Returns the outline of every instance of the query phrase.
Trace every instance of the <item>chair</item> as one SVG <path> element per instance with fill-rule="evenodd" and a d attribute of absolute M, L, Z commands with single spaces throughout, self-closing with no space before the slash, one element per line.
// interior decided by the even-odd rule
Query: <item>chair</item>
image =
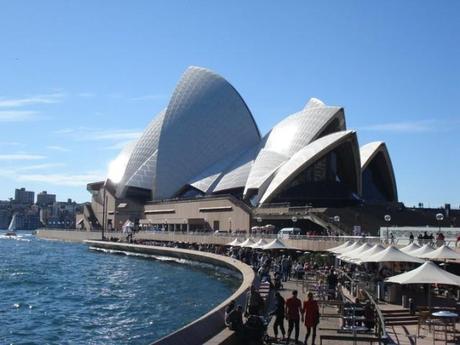
<path fill-rule="evenodd" d="M 431 327 L 432 323 L 431 314 L 429 311 L 420 311 L 419 313 L 417 329 L 417 336 L 420 336 L 420 329 L 424 326 L 428 326 L 428 331 L 431 332 Z"/>

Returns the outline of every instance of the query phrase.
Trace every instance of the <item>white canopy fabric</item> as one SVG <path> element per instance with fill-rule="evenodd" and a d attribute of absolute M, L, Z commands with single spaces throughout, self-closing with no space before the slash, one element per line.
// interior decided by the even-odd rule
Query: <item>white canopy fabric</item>
<path fill-rule="evenodd" d="M 460 258 L 460 254 L 458 253 L 454 250 L 445 245 L 444 245 L 429 253 L 424 255 L 423 258 L 425 258 L 433 260 L 441 260 L 454 259 L 459 260 Z"/>
<path fill-rule="evenodd" d="M 247 239 L 238 245 L 238 246 L 243 247 L 249 247 L 254 244 L 254 241 L 251 239 L 249 238 Z"/>
<path fill-rule="evenodd" d="M 378 253 L 368 257 L 360 258 L 361 262 L 405 262 L 424 263 L 424 261 L 408 254 L 402 252 L 394 246 L 390 246 Z"/>
<path fill-rule="evenodd" d="M 340 250 L 340 249 L 348 247 L 352 245 L 354 243 L 351 241 L 346 241 L 346 242 L 336 247 L 335 247 L 328 249 L 327 250 L 327 251 L 335 253 L 336 250 Z"/>
<path fill-rule="evenodd" d="M 353 250 L 343 253 L 342 255 L 338 257 L 340 260 L 349 261 L 352 259 L 354 259 L 362 253 L 373 247 L 367 243 L 365 243 Z"/>
<path fill-rule="evenodd" d="M 226 244 L 229 246 L 237 246 L 242 243 L 237 239 L 239 238 L 235 238 L 234 240 Z"/>
<path fill-rule="evenodd" d="M 369 249 L 359 254 L 353 261 L 357 263 L 361 263 L 361 259 L 364 258 L 366 258 L 381 252 L 386 249 L 385 248 L 384 246 L 380 244 L 376 244 Z"/>
<path fill-rule="evenodd" d="M 342 248 L 336 249 L 333 253 L 337 255 L 337 256 L 342 254 L 346 252 L 349 252 L 358 248 L 361 244 L 359 242 L 355 242 L 349 246 Z"/>
<path fill-rule="evenodd" d="M 254 244 L 249 247 L 256 249 L 261 248 L 267 244 L 267 242 L 263 239 L 261 239 Z"/>
<path fill-rule="evenodd" d="M 428 254 L 434 251 L 427 243 L 420 248 L 415 250 L 408 253 L 409 254 L 412 256 L 420 258 L 425 257 L 427 253 Z"/>
<path fill-rule="evenodd" d="M 279 249 L 284 249 L 288 248 L 284 245 L 284 243 L 277 239 L 274 239 L 274 240 L 262 247 L 262 249 L 266 250 Z"/>
<path fill-rule="evenodd" d="M 404 247 L 400 248 L 400 252 L 401 251 L 408 254 L 413 251 L 417 250 L 417 249 L 421 248 L 421 247 L 413 242 L 408 245 Z"/>
<path fill-rule="evenodd" d="M 388 282 L 402 284 L 442 284 L 460 286 L 460 277 L 444 270 L 438 267 L 437 265 L 430 261 L 428 261 L 416 269 L 394 276 L 390 277 L 385 281 Z"/>

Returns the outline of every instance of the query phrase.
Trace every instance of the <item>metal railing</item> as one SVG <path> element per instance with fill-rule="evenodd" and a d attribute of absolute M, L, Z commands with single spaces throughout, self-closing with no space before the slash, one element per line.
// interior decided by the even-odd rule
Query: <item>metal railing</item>
<path fill-rule="evenodd" d="M 368 290 L 368 288 L 364 288 L 362 284 L 354 279 L 347 273 L 344 271 L 339 269 L 338 271 L 345 277 L 348 282 L 350 286 L 349 290 L 352 295 L 354 295 L 353 292 L 358 292 L 359 288 L 363 291 L 367 298 L 373 306 L 375 314 L 375 326 L 374 331 L 375 335 L 385 343 L 389 339 L 388 335 L 386 331 L 385 323 L 385 319 L 377 303 L 372 295 Z"/>

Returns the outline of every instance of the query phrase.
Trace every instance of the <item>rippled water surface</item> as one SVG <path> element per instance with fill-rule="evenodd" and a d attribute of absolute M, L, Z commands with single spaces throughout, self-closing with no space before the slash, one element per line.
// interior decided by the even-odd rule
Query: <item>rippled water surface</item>
<path fill-rule="evenodd" d="M 18 239 L 7 239 L 0 233 L 0 344 L 147 344 L 177 329 L 210 310 L 230 295 L 237 286 L 238 282 L 213 268 L 205 268 L 194 265 L 166 262 L 140 257 L 110 254 L 89 250 L 85 245 L 35 239 L 31 234 L 19 232 Z"/>

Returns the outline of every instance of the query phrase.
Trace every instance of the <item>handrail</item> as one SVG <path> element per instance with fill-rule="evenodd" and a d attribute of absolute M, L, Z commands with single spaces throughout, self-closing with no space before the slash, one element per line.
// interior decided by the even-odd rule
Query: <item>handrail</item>
<path fill-rule="evenodd" d="M 377 326 L 377 330 L 376 331 L 378 336 L 382 339 L 387 339 L 388 335 L 386 331 L 385 320 L 383 315 L 380 309 L 375 301 L 369 292 L 365 289 L 363 289 L 364 292 L 371 303 L 374 307 L 374 309 L 377 315 L 377 317 L 379 321 L 376 326 Z"/>
<path fill-rule="evenodd" d="M 363 288 L 362 290 L 365 294 L 374 308 L 378 322 L 376 323 L 376 327 L 375 332 L 378 337 L 382 339 L 388 339 L 388 335 L 386 331 L 385 320 L 383 315 L 380 309 L 372 296 L 367 289 Z M 350 292 L 352 292 L 355 285 L 359 287 L 359 283 L 355 280 L 349 275 L 345 271 L 338 269 L 338 273 L 339 271 L 350 283 Z"/>

